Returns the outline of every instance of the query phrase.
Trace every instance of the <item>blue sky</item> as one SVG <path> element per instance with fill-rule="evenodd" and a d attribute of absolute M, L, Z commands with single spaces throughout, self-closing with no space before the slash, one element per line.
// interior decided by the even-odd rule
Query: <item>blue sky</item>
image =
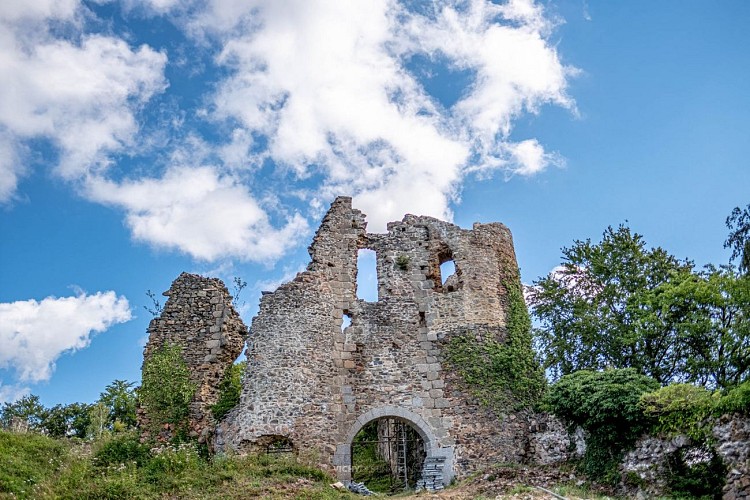
<path fill-rule="evenodd" d="M 727 262 L 724 220 L 733 207 L 750 203 L 749 155 L 750 4 L 743 1 L 609 1 L 407 2 L 380 0 L 349 2 L 190 0 L 35 0 L 0 4 L 0 402 L 32 392 L 46 405 L 93 400 L 114 379 L 138 380 L 148 320 L 146 289 L 161 293 L 182 270 L 220 277 L 230 286 L 235 275 L 249 282 L 241 297 L 243 318 L 250 324 L 260 293 L 295 275 L 307 262 L 306 248 L 324 211 L 336 195 L 352 195 L 376 232 L 408 212 L 447 218 L 466 228 L 474 222 L 502 221 L 512 229 L 523 280 L 529 283 L 560 263 L 560 249 L 577 239 L 598 238 L 607 226 L 627 222 L 651 244 L 702 264 Z"/>

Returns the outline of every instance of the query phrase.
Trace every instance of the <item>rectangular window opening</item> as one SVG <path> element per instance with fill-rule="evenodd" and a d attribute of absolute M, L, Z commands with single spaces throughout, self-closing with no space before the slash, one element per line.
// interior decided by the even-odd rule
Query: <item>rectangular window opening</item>
<path fill-rule="evenodd" d="M 377 275 L 376 252 L 368 249 L 361 249 L 358 251 L 357 264 L 357 278 L 356 282 L 357 298 L 363 300 L 370 302 L 376 302 L 378 299 L 378 280 Z"/>

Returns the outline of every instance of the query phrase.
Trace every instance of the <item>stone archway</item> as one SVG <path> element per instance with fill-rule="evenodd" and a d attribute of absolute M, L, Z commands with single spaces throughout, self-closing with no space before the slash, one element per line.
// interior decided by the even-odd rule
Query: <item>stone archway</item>
<path fill-rule="evenodd" d="M 426 461 L 439 460 L 442 465 L 442 475 L 444 484 L 448 484 L 454 478 L 453 465 L 453 447 L 441 447 L 436 436 L 429 425 L 421 416 L 402 407 L 389 405 L 373 409 L 359 416 L 345 436 L 343 442 L 337 443 L 333 462 L 336 472 L 337 478 L 342 481 L 351 481 L 352 475 L 352 464 L 351 447 L 355 437 L 364 426 L 373 421 L 383 418 L 391 418 L 403 420 L 412 426 L 417 432 L 425 445 Z"/>

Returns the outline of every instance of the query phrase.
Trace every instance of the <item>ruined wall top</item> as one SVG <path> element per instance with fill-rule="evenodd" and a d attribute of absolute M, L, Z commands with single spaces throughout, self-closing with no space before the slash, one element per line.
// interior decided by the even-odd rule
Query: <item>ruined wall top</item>
<path fill-rule="evenodd" d="M 289 440 L 301 449 L 319 450 L 322 461 L 336 467 L 340 479 L 346 479 L 350 471 L 352 434 L 373 418 L 390 417 L 406 420 L 425 436 L 428 458 L 445 461 L 444 477 L 449 480 L 454 471 L 460 474 L 491 460 L 516 461 L 526 452 L 521 420 L 510 415 L 499 424 L 498 416 L 480 404 L 463 385 L 445 358 L 444 348 L 453 336 L 467 335 L 504 342 L 507 335 L 508 289 L 520 286 L 511 233 L 502 223 L 476 224 L 469 230 L 431 217 L 410 215 L 388 225 L 386 233 L 368 233 L 365 215 L 353 207 L 351 197 L 339 197 L 332 203 L 309 247 L 310 259 L 307 269 L 274 291 L 262 294 L 258 315 L 253 319 L 247 353 L 248 363 L 239 404 L 217 428 L 215 445 L 219 449 L 252 450 L 277 435 Z M 377 276 L 377 300 L 368 301 L 357 296 L 358 251 L 374 250 Z M 456 272 L 450 277 L 442 276 L 441 265 L 452 260 Z"/>
<path fill-rule="evenodd" d="M 219 384 L 226 370 L 241 354 L 248 331 L 232 304 L 232 297 L 221 280 L 183 272 L 164 294 L 168 299 L 160 315 L 151 321 L 148 329 L 149 339 L 144 350 L 144 364 L 161 347 L 167 344 L 180 346 L 192 380 L 198 386 L 191 407 L 190 421 L 192 433 L 204 439 L 213 425 L 209 407 L 217 402 Z M 143 413 L 142 419 L 149 418 Z"/>

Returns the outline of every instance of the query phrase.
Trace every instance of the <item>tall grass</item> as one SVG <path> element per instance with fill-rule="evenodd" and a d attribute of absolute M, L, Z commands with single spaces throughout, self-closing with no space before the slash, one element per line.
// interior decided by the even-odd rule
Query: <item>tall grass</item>
<path fill-rule="evenodd" d="M 335 490 L 328 485 L 335 481 L 319 469 L 302 464 L 293 457 L 281 457 L 270 455 L 240 457 L 232 456 L 203 457 L 192 443 L 152 450 L 138 443 L 137 436 L 128 434 L 107 438 L 93 444 L 58 440 L 35 434 L 16 434 L 0 431 L 0 498 L 81 499 L 146 499 L 169 498 L 193 499 L 218 498 L 234 499 L 256 497 L 269 498 L 352 499 L 355 495 Z"/>

